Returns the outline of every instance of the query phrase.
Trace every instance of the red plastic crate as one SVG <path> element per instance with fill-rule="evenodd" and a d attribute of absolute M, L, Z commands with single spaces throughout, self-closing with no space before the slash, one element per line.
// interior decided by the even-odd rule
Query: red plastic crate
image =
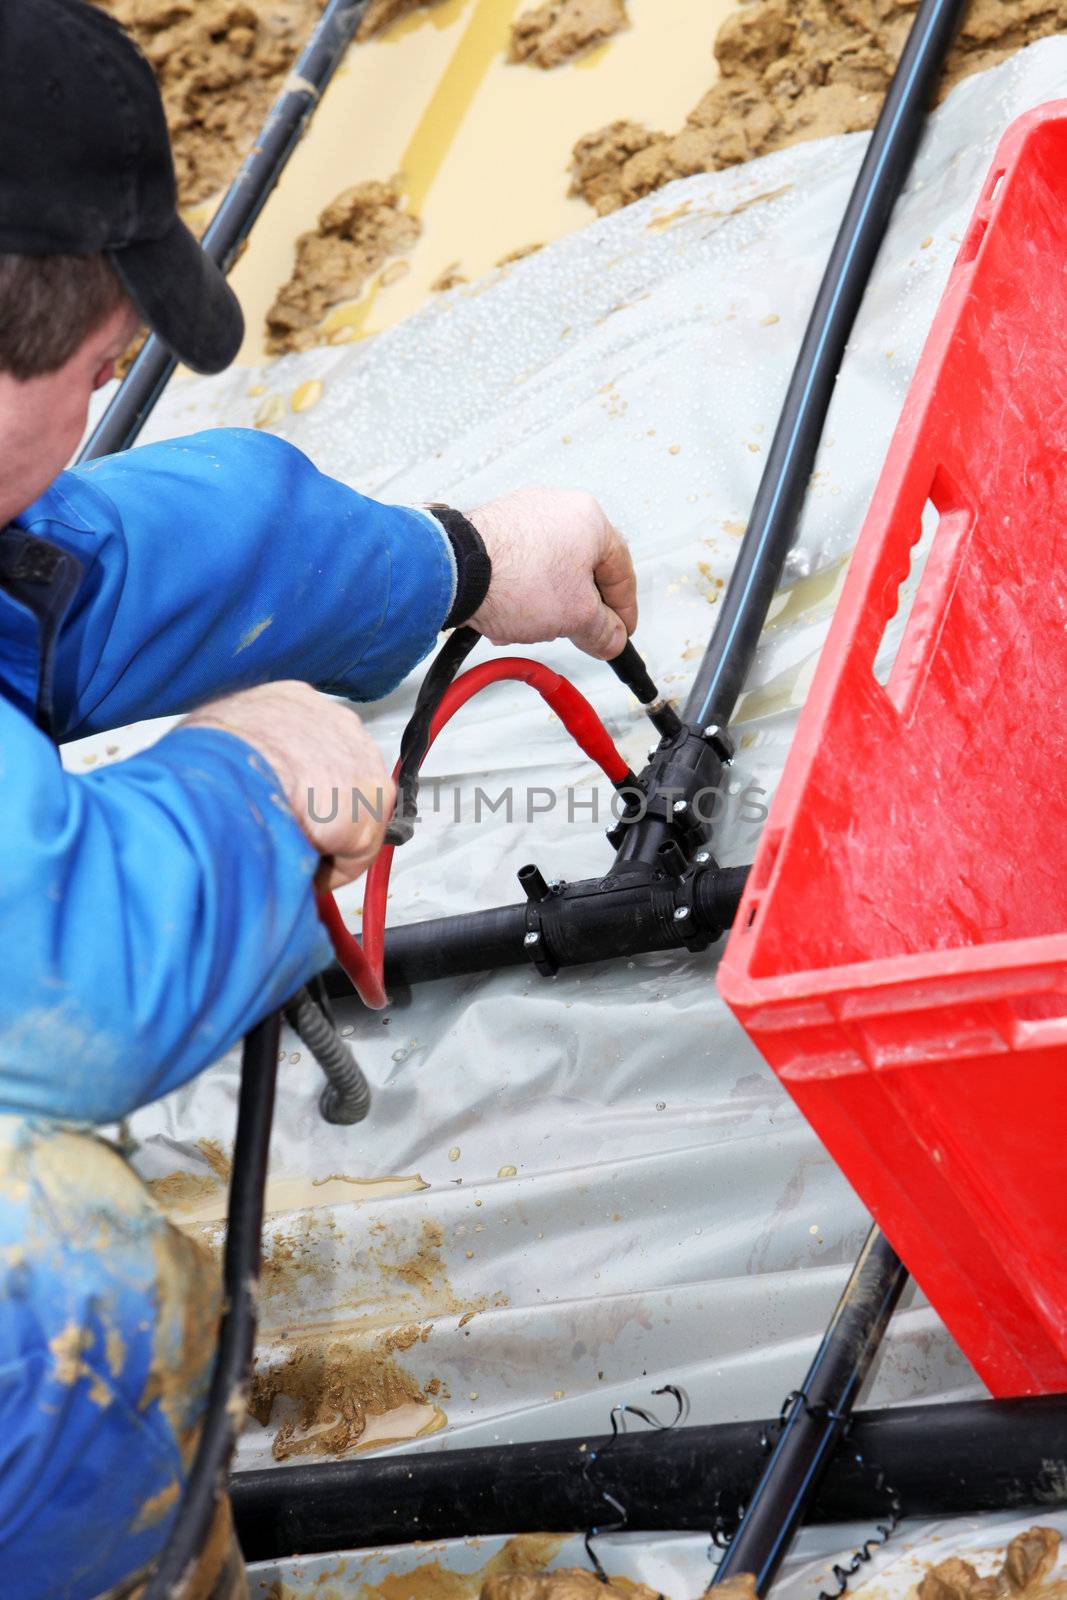
<path fill-rule="evenodd" d="M 1067 274 L 1067 100 L 1040 108 L 1013 123 L 998 150 L 918 366 L 833 621 L 718 976 L 721 991 L 995 1395 L 1067 1390 Z M 884 688 L 873 668 L 930 501 L 940 517 L 898 651 Z"/>

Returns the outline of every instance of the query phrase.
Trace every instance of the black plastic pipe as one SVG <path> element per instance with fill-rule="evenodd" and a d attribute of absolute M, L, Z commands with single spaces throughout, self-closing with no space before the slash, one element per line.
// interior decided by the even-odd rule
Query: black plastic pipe
<path fill-rule="evenodd" d="M 361 21 L 370 0 L 329 0 L 320 20 L 291 71 L 251 151 L 224 196 L 201 242 L 207 255 L 228 273 L 269 195 L 275 187 L 320 98 Z M 176 366 L 175 359 L 154 334 L 148 338 L 78 459 L 82 462 L 122 451 L 136 440 Z"/>
<path fill-rule="evenodd" d="M 624 1506 L 633 1532 L 708 1530 L 715 1503 L 726 1517 L 747 1500 L 767 1461 L 764 1443 L 774 1423 L 754 1421 L 674 1429 L 609 1438 L 588 1437 L 414 1453 L 238 1473 L 230 1481 L 239 1540 L 248 1560 L 450 1538 L 585 1530 L 603 1517 L 605 1492 Z M 877 1475 L 891 1485 L 905 1516 L 924 1518 L 1067 1506 L 1067 1395 L 1031 1399 L 909 1406 L 856 1413 L 847 1439 L 839 1443 L 807 1517 L 810 1522 L 870 1522 L 885 1516 L 887 1501 Z M 586 1471 L 592 1449 L 598 1452 L 595 1478 Z"/>
<path fill-rule="evenodd" d="M 411 839 L 418 812 L 418 798 L 421 766 L 429 748 L 432 721 L 446 692 L 466 659 L 481 641 L 481 635 L 468 624 L 454 629 L 437 653 L 420 686 L 412 713 L 403 731 L 396 781 L 397 793 L 393 816 L 386 830 L 386 843 L 400 845 Z"/>
<path fill-rule="evenodd" d="M 230 1187 L 223 1275 L 225 1299 L 217 1353 L 202 1432 L 171 1533 L 141 1600 L 173 1600 L 206 1543 L 220 1498 L 225 1491 L 230 1462 L 247 1405 L 256 1328 L 264 1196 L 279 1050 L 280 1013 L 274 1013 L 249 1032 L 244 1043 L 238 1113 Z"/>
<path fill-rule="evenodd" d="M 612 670 L 619 679 L 638 699 L 657 731 L 662 736 L 670 738 L 677 734 L 681 725 L 677 712 L 664 699 L 649 672 L 647 665 L 638 652 L 632 640 L 628 640 L 622 651 L 608 663 Z"/>
<path fill-rule="evenodd" d="M 684 721 L 699 726 L 727 724 L 752 664 L 764 622 L 794 537 L 828 410 L 848 340 L 893 209 L 908 174 L 923 129 L 925 109 L 931 99 L 967 0 L 923 0 L 912 26 L 862 164 L 826 269 L 788 389 L 737 561 L 718 614 L 716 625 L 683 712 Z"/>
<path fill-rule="evenodd" d="M 686 918 L 677 917 L 679 897 L 674 880 L 625 884 L 599 878 L 565 886 L 563 893 L 551 892 L 546 899 L 411 924 L 390 930 L 385 937 L 385 981 L 387 989 L 532 962 L 541 970 L 684 947 L 718 938 L 732 923 L 749 869 L 708 867 L 693 874 Z M 336 963 L 323 973 L 327 993 L 333 998 L 352 997 L 352 984 Z M 538 942 L 532 948 L 527 938 L 536 931 Z"/>
<path fill-rule="evenodd" d="M 764 1595 L 771 1585 L 828 1468 L 907 1279 L 908 1272 L 878 1227 L 872 1227 L 801 1389 L 790 1401 L 771 1455 L 713 1579 L 715 1585 L 746 1572 L 754 1575 L 758 1595 Z"/>

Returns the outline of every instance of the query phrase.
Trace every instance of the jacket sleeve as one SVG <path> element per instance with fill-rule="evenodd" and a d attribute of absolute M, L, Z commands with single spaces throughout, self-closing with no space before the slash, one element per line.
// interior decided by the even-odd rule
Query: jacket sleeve
<path fill-rule="evenodd" d="M 309 890 L 317 859 L 292 818 L 272 772 L 243 740 L 219 730 L 178 728 L 145 753 L 87 775 L 66 773 L 51 742 L 15 707 L 0 699 L 0 756 L 5 804 L 0 903 L 0 1109 L 98 1122 L 115 1119 L 181 1084 L 214 1059 L 325 964 L 329 952 Z"/>
<path fill-rule="evenodd" d="M 451 604 L 456 567 L 448 538 L 430 513 L 377 503 L 320 473 L 298 449 L 269 435 L 248 430 L 221 429 L 111 457 L 64 474 L 18 521 L 20 527 L 61 543 L 79 558 L 86 573 L 61 631 L 54 668 L 54 714 L 57 737 L 70 738 L 148 717 L 183 711 L 219 694 L 289 677 L 362 701 L 385 695 L 431 648 Z"/>

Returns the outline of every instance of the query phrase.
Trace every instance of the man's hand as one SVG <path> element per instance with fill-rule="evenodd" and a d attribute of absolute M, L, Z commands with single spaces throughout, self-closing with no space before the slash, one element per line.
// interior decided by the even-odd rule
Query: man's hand
<path fill-rule="evenodd" d="M 583 491 L 525 489 L 504 495 L 467 514 L 485 544 L 493 568 L 486 600 L 468 621 L 496 645 L 542 642 L 566 636 L 587 653 L 599 659 L 611 659 L 622 650 L 637 621 L 636 581 L 629 550 L 594 498 Z"/>
<path fill-rule="evenodd" d="M 361 876 L 379 852 L 395 798 L 395 787 L 379 750 L 356 713 L 299 682 L 285 680 L 214 700 L 183 720 L 183 726 L 215 727 L 235 734 L 254 747 L 275 771 L 299 827 L 324 859 L 315 883 L 318 889 L 335 889 Z"/>

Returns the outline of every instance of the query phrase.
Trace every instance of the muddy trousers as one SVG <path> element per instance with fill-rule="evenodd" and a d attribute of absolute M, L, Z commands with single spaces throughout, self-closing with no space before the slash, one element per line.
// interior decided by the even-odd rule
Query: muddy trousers
<path fill-rule="evenodd" d="M 41 1119 L 0 1114 L 0 1561 L 6 1600 L 91 1600 L 135 1596 L 170 1530 L 198 1436 L 215 1354 L 221 1299 L 218 1269 L 205 1250 L 170 1224 L 125 1159 L 95 1134 Z M 247 1591 L 227 1506 L 220 1511 L 195 1588 L 196 1600 L 236 1600 Z"/>

